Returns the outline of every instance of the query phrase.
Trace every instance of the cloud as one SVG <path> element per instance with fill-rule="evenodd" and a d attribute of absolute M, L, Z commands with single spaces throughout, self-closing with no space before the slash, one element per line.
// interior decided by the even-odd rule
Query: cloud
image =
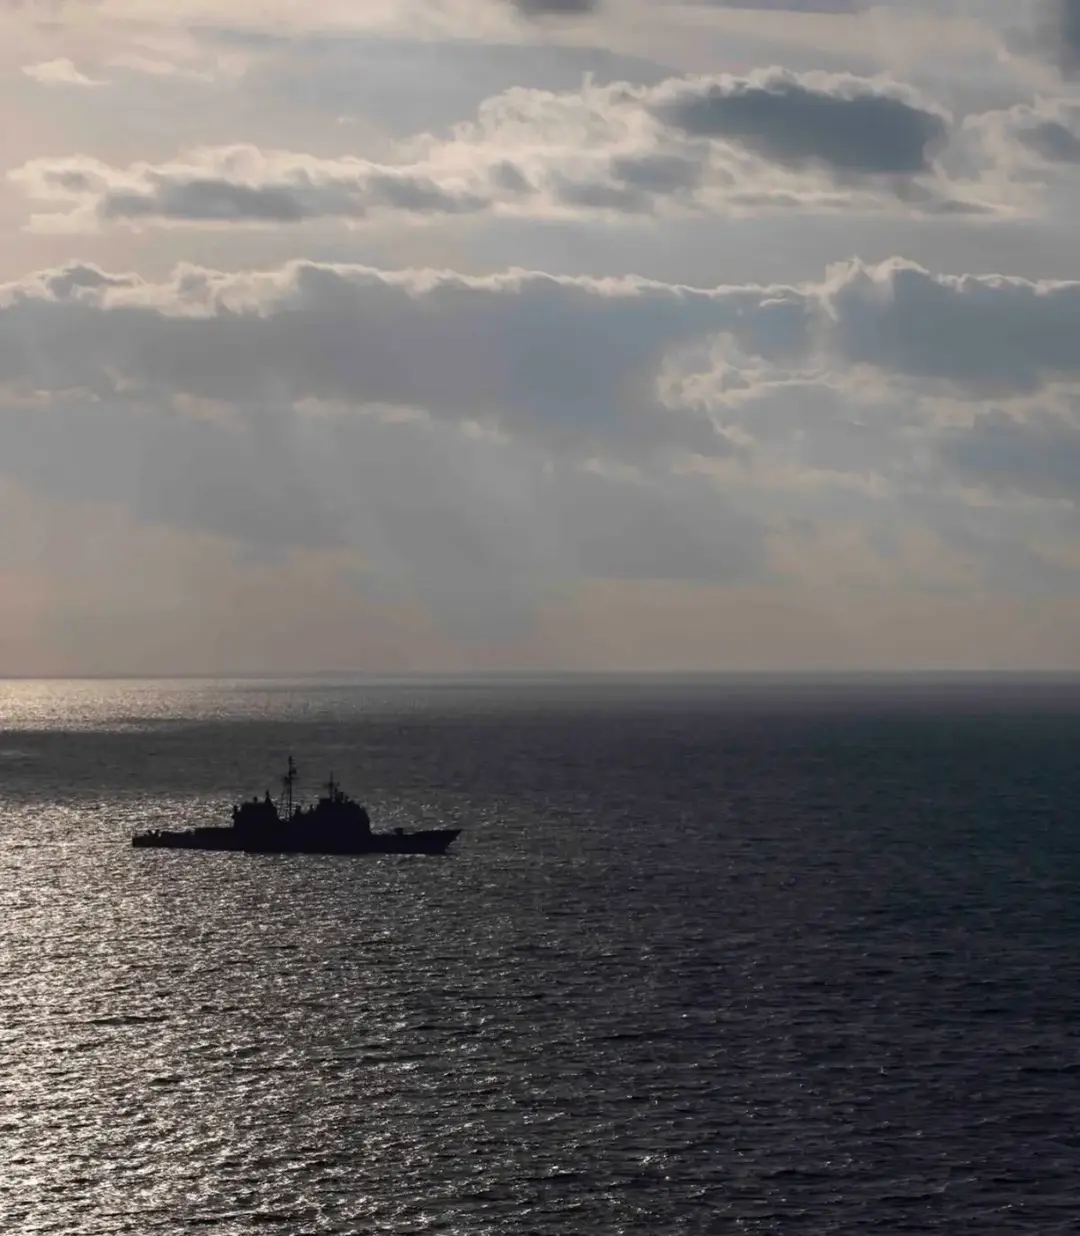
<path fill-rule="evenodd" d="M 970 426 L 954 429 L 945 435 L 940 446 L 941 457 L 948 467 L 966 478 L 996 490 L 1067 501 L 1075 505 L 1080 499 L 1080 428 L 1074 419 L 1044 411 L 1023 418 L 996 408 L 976 419 Z"/>
<path fill-rule="evenodd" d="M 862 0 L 698 0 L 708 7 L 771 12 L 793 12 L 823 14 L 839 14 L 850 15 L 861 11 L 864 6 Z"/>
<path fill-rule="evenodd" d="M 1070 165 L 1080 164 L 1080 139 L 1076 131 L 1078 112 L 1075 104 L 1067 100 L 1041 97 L 1034 100 L 970 115 L 963 120 L 964 156 L 985 166 L 997 168 L 1000 175 L 1016 182 L 1037 180 L 1046 182 L 1051 171 L 1056 168 L 1059 182 L 1068 185 L 1071 179 Z"/>
<path fill-rule="evenodd" d="M 865 6 L 862 0 L 701 0 L 710 7 L 763 11 L 825 13 L 830 14 L 851 14 L 859 12 Z"/>
<path fill-rule="evenodd" d="M 62 58 L 23 67 L 23 73 L 43 86 L 101 87 L 107 83 L 87 77 L 79 71 L 70 59 Z"/>
<path fill-rule="evenodd" d="M 1056 69 L 1061 78 L 1072 79 L 1080 70 L 1080 0 L 1031 0 L 1028 4 L 1016 7 L 1021 10 L 1014 21 L 1003 30 L 1003 45 L 1015 54 L 1039 59 Z"/>
<path fill-rule="evenodd" d="M 877 370 L 967 399 L 1021 395 L 1080 377 L 1080 282 L 985 275 L 943 276 L 900 258 L 874 264 L 853 261 L 833 266 L 817 284 L 694 288 L 635 278 L 554 277 L 524 270 L 478 277 L 433 270 L 385 271 L 362 266 L 293 262 L 274 270 L 231 273 L 184 265 L 159 283 L 78 263 L 0 287 L 0 373 L 19 390 L 149 401 L 177 397 L 234 404 L 262 401 L 408 409 L 457 425 L 477 423 L 562 453 L 628 458 L 669 450 L 729 458 L 734 446 L 715 430 L 710 413 L 741 397 L 739 385 L 806 379 L 814 371 Z M 744 365 L 734 389 L 724 339 L 758 367 Z"/>
<path fill-rule="evenodd" d="M 515 8 L 523 15 L 527 17 L 558 16 L 578 16 L 590 14 L 598 10 L 600 6 L 600 0 L 511 0 Z"/>
<path fill-rule="evenodd" d="M 742 332 L 742 320 L 730 333 L 741 361 L 733 367 L 727 350 L 713 346 L 697 353 L 679 370 L 667 395 L 671 402 L 715 410 L 745 399 L 749 372 L 753 388 L 764 382 L 801 384 L 817 382 L 816 374 L 868 370 L 908 380 L 908 394 L 946 393 L 954 399 L 977 401 L 990 397 L 1018 399 L 1080 379 L 1080 280 L 1031 280 L 994 274 L 953 276 L 931 272 L 915 263 L 896 258 L 872 265 L 856 260 L 834 265 L 821 282 L 784 289 L 741 290 L 761 310 L 770 305 L 767 333 L 755 339 Z M 767 368 L 752 362 L 769 343 L 775 348 Z"/>
<path fill-rule="evenodd" d="M 937 276 L 914 264 L 896 260 L 872 267 L 857 264 L 838 267 L 826 297 L 835 347 L 847 361 L 913 377 L 949 382 L 972 397 L 995 393 L 1016 394 L 1033 391 L 1050 381 L 1080 376 L 1080 353 L 1074 345 L 1080 331 L 1080 282 L 1065 280 L 1033 280 L 995 275 Z"/>
<path fill-rule="evenodd" d="M 244 566 L 278 567 L 299 554 L 352 555 L 351 587 L 379 604 L 420 604 L 458 637 L 496 641 L 528 627 L 536 607 L 582 579 L 709 581 L 725 585 L 762 574 L 767 546 L 761 520 L 742 512 L 705 476 L 680 477 L 658 467 L 603 468 L 538 449 L 535 442 L 463 431 L 451 421 L 381 414 L 373 409 L 284 404 L 263 396 L 232 404 L 225 415 L 191 399 L 138 400 L 73 392 L 20 408 L 0 391 L 0 470 L 51 501 L 118 504 L 141 526 L 174 528 L 191 536 L 218 538 L 233 546 Z"/>
<path fill-rule="evenodd" d="M 32 160 L 10 175 L 29 197 L 57 208 L 35 218 L 40 227 L 91 228 L 105 224 L 278 225 L 330 218 L 354 223 L 381 215 L 413 220 L 491 214 L 537 219 L 701 215 L 778 210 L 892 210 L 900 213 L 991 209 L 1008 203 L 1008 193 L 976 167 L 967 179 L 952 183 L 933 158 L 951 131 L 948 116 L 908 88 L 890 82 L 824 73 L 795 74 L 772 68 L 749 75 L 668 79 L 655 86 L 607 85 L 561 94 L 519 87 L 485 100 L 475 122 L 456 125 L 447 137 L 423 135 L 401 143 L 399 160 L 380 162 L 351 157 L 325 158 L 246 145 L 195 149 L 170 162 L 115 166 L 84 156 Z"/>
<path fill-rule="evenodd" d="M 1065 76 L 1071 76 L 1080 69 L 1080 0 L 1043 0 L 1040 9 L 1040 42 L 1045 52 Z"/>
<path fill-rule="evenodd" d="M 349 0 L 323 0 L 313 5 L 298 5 L 292 0 L 234 0 L 225 8 L 211 0 L 94 0 L 95 30 L 168 34 L 191 30 L 201 41 L 227 41 L 257 54 L 267 38 L 310 35 L 387 37 L 434 45 L 464 42 L 542 48 L 556 56 L 559 48 L 585 47 L 652 60 L 669 70 L 710 71 L 719 65 L 774 62 L 780 45 L 802 65 L 820 67 L 848 64 L 897 65 L 980 55 L 992 64 L 998 41 L 991 23 L 966 11 L 973 7 L 955 0 L 885 0 L 847 5 L 838 0 L 744 0 L 740 3 L 661 2 L 657 0 L 617 0 L 588 7 L 585 0 L 370 0 L 362 5 Z M 91 0 L 62 5 L 51 16 L 55 28 L 83 39 L 78 15 Z M 29 25 L 34 6 L 25 7 L 22 18 Z"/>
<path fill-rule="evenodd" d="M 157 166 L 142 164 L 122 171 L 90 158 L 33 162 L 25 167 L 19 178 L 36 196 L 80 203 L 77 211 L 95 216 L 100 222 L 150 220 L 195 223 L 291 223 L 322 218 L 362 219 L 380 211 L 419 215 L 473 213 L 492 206 L 492 187 L 483 185 L 483 177 L 473 177 L 475 188 L 464 181 L 440 185 L 421 168 L 397 167 L 350 159 L 326 160 L 241 146 L 192 152 L 187 160 Z"/>
<path fill-rule="evenodd" d="M 651 102 L 656 113 L 669 124 L 695 137 L 724 139 L 738 142 L 771 161 L 793 168 L 819 162 L 835 173 L 912 175 L 930 170 L 932 156 L 944 143 L 948 129 L 948 117 L 904 88 L 844 75 L 800 74 L 774 70 L 751 77 L 664 83 Z"/>
<path fill-rule="evenodd" d="M 290 402 L 307 399 L 419 409 L 455 422 L 486 421 L 558 449 L 642 452 L 662 447 L 723 454 L 729 449 L 705 416 L 670 414 L 656 395 L 656 372 L 666 348 L 676 341 L 723 327 L 739 313 L 740 293 L 705 292 L 638 280 L 559 279 L 520 271 L 478 279 L 433 270 L 396 272 L 299 262 L 272 272 L 235 274 L 181 267 L 167 283 L 153 283 L 75 265 L 0 289 L 0 364 L 9 380 L 36 390 L 79 390 L 153 398 L 170 394 L 233 402 L 268 396 Z"/>
<path fill-rule="evenodd" d="M 1080 282 L 985 275 L 944 276 L 898 258 L 873 265 L 855 260 L 833 266 L 816 284 L 695 288 L 635 278 L 554 277 L 524 270 L 477 277 L 432 270 L 384 271 L 362 266 L 295 262 L 274 270 L 230 273 L 183 265 L 161 283 L 76 263 L 0 287 L 0 358 L 7 381 L 27 390 L 61 393 L 79 390 L 134 399 L 180 396 L 233 403 L 270 398 L 289 405 L 310 399 L 332 405 L 413 409 L 454 424 L 486 423 L 501 432 L 581 456 L 672 449 L 727 457 L 733 448 L 695 409 L 724 409 L 762 387 L 807 387 L 819 373 L 866 369 L 915 381 L 919 390 L 948 389 L 954 398 L 1019 397 L 1080 377 Z"/>
<path fill-rule="evenodd" d="M 519 629 L 554 590 L 575 579 L 706 581 L 725 584 L 767 573 L 766 520 L 727 496 L 710 475 L 673 472 L 672 464 L 687 457 L 734 462 L 738 452 L 707 411 L 667 397 L 664 370 L 696 342 L 731 332 L 756 356 L 781 360 L 810 348 L 812 301 L 801 289 L 739 287 L 700 290 L 634 279 L 557 278 L 524 272 L 473 278 L 432 270 L 388 272 L 359 267 L 297 263 L 272 271 L 233 274 L 184 266 L 159 283 L 82 264 L 59 268 L 0 288 L 0 468 L 56 499 L 121 502 L 138 520 L 231 539 L 266 561 L 295 550 L 360 553 L 364 585 L 389 602 L 420 601 L 459 634 L 488 639 Z"/>
<path fill-rule="evenodd" d="M 788 524 L 923 527 L 943 544 L 982 562 L 1004 586 L 1022 570 L 1074 585 L 1045 544 L 1038 563 L 1022 552 L 1013 495 L 1050 503 L 1075 493 L 1079 454 L 1073 424 L 1047 418 L 1035 402 L 1080 380 L 1076 349 L 1080 283 L 941 275 L 896 259 L 875 265 L 848 261 L 808 284 L 695 288 L 636 279 L 557 278 L 518 270 L 487 276 L 299 262 L 268 271 L 228 272 L 185 266 L 157 282 L 81 263 L 0 286 L 0 470 L 53 500 L 120 503 L 139 522 L 225 539 L 268 569 L 292 553 L 331 553 L 354 562 L 355 586 L 380 605 L 419 605 L 457 638 L 496 640 L 520 631 L 574 579 L 733 585 L 773 578 L 780 534 L 790 569 L 805 570 Z M 1005 505 L 964 514 L 972 485 Z M 988 393 L 1008 403 L 998 414 L 983 412 Z M 1049 526 L 1034 520 L 1027 541 Z"/>
<path fill-rule="evenodd" d="M 1080 138 L 1074 130 L 1063 123 L 1055 120 L 1043 120 L 1035 123 L 1018 133 L 1019 140 L 1037 155 L 1052 163 L 1080 164 Z"/>

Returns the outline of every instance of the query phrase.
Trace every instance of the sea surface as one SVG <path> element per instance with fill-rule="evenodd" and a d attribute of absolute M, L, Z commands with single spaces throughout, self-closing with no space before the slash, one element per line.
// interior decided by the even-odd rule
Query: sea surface
<path fill-rule="evenodd" d="M 0 1228 L 7 1236 L 230 1233 L 676 1234 L 1075 1233 L 1080 1200 L 1080 686 L 1073 681 L 479 680 L 475 681 L 0 683 Z M 132 850 L 134 828 L 211 822 L 236 798 L 270 789 L 291 752 L 311 794 L 330 771 L 370 806 L 376 827 L 453 825 L 465 830 L 447 858 L 258 856 Z"/>

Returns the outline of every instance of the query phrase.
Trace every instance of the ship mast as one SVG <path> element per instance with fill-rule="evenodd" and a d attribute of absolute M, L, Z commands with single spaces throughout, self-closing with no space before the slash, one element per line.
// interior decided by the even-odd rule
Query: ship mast
<path fill-rule="evenodd" d="M 286 802 L 286 821 L 291 820 L 293 815 L 293 786 L 297 776 L 297 771 L 293 759 L 290 753 L 288 760 L 288 770 L 286 775 L 282 779 L 285 790 Z"/>

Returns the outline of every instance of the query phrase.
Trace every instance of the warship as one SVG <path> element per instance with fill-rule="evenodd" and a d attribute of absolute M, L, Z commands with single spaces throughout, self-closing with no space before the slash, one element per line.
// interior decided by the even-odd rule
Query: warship
<path fill-rule="evenodd" d="M 132 841 L 134 847 L 248 852 L 253 853 L 366 854 L 442 854 L 457 837 L 461 829 L 443 829 L 408 831 L 398 828 L 388 832 L 373 832 L 367 809 L 344 793 L 331 774 L 326 791 L 313 805 L 306 807 L 293 801 L 298 769 L 289 755 L 287 771 L 282 778 L 283 792 L 280 807 L 267 792 L 262 800 L 257 797 L 232 806 L 232 824 L 203 826 L 184 830 L 153 829 L 133 834 Z"/>

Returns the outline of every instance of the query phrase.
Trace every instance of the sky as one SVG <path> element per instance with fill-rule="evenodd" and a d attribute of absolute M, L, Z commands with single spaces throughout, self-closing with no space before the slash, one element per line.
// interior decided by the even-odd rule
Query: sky
<path fill-rule="evenodd" d="M 1080 0 L 313 0 L 0 0 L 0 675 L 536 671 L 1079 670 L 1080 642 Z"/>

